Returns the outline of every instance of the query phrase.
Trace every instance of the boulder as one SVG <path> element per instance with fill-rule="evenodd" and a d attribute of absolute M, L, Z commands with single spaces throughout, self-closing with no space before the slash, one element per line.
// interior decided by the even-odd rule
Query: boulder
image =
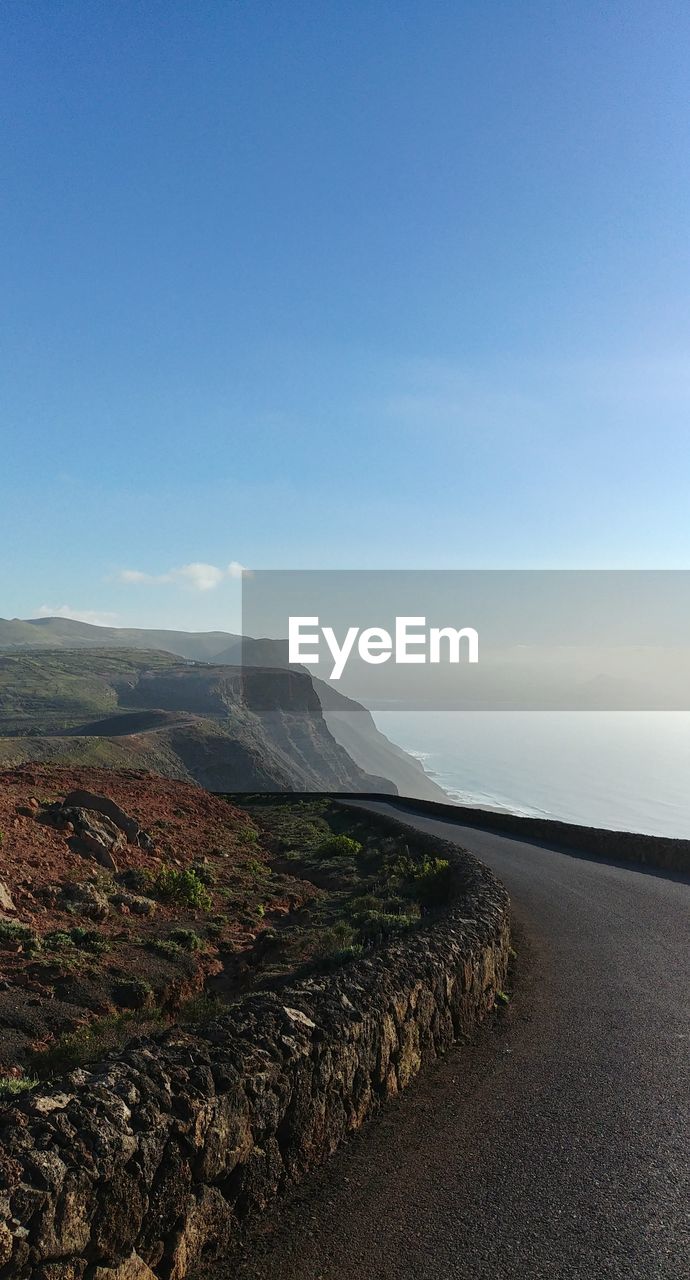
<path fill-rule="evenodd" d="M 68 903 L 78 904 L 79 913 L 89 919 L 100 922 L 106 919 L 110 913 L 110 905 L 108 897 L 97 885 L 88 882 L 81 884 L 67 883 L 61 888 L 60 897 Z"/>
<path fill-rule="evenodd" d="M 15 905 L 8 888 L 4 881 L 0 878 L 0 911 L 7 913 L 14 913 L 16 910 Z"/>
<path fill-rule="evenodd" d="M 129 844 L 138 844 L 145 848 L 153 847 L 151 839 L 134 818 L 128 815 L 111 799 L 105 796 L 83 790 L 75 790 L 67 795 L 63 802 L 63 809 L 72 808 L 86 809 L 101 814 L 123 832 Z"/>
<path fill-rule="evenodd" d="M 47 1263 L 34 1272 L 35 1280 L 82 1280 L 87 1264 L 85 1260 L 73 1260 L 67 1261 L 63 1261 Z"/>
<path fill-rule="evenodd" d="M 125 848 L 127 843 L 126 836 L 110 819 L 93 811 L 78 807 L 62 808 L 62 816 L 65 823 L 70 823 L 75 834 L 71 836 L 68 842 L 73 851 L 93 857 L 102 867 L 112 871 L 117 871 L 117 863 L 114 855 Z"/>
<path fill-rule="evenodd" d="M 121 909 L 125 907 L 127 911 L 140 916 L 151 916 L 156 913 L 157 906 L 156 902 L 148 897 L 124 891 L 122 891 L 113 896 L 111 900 L 115 906 Z"/>

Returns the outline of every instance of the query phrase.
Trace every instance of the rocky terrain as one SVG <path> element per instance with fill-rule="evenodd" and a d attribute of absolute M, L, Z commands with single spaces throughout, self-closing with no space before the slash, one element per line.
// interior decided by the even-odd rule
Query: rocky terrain
<path fill-rule="evenodd" d="M 0 1275 L 3 1280 L 178 1280 L 219 1270 L 252 1222 L 283 1192 L 322 1162 L 376 1110 L 458 1040 L 466 1040 L 504 997 L 510 942 L 507 895 L 488 870 L 461 850 L 378 817 L 329 802 L 247 797 L 253 820 L 229 808 L 234 850 L 227 861 L 245 867 L 244 843 L 269 845 L 271 878 L 286 875 L 278 863 L 313 871 L 312 893 L 350 928 L 326 954 L 322 949 L 301 965 L 193 1018 L 168 1017 L 168 1026 L 146 1026 L 142 1007 L 106 1020 L 89 1013 L 80 1029 L 32 1055 L 32 1066 L 44 1080 L 6 1070 L 0 1093 Z M 169 842 L 165 863 L 135 894 L 194 912 L 194 933 L 222 887 L 183 855 L 185 828 L 170 828 L 157 847 L 156 826 L 130 804 L 135 786 L 144 801 L 156 802 L 160 781 L 122 776 L 117 793 L 105 798 L 88 789 L 114 775 L 58 776 L 59 796 L 21 794 L 22 777 L 6 779 L 21 800 L 12 827 L 18 846 L 6 861 L 23 915 L 33 910 L 35 883 L 21 899 L 16 870 L 28 860 L 35 831 L 45 832 L 53 856 L 79 858 L 77 883 L 82 884 L 81 866 L 100 866 L 103 854 L 137 872 Z M 19 959 L 13 978 L 16 993 L 26 992 L 32 975 L 23 950 L 26 937 L 8 952 Z M 164 813 L 189 819 L 194 798 L 176 784 L 166 784 L 181 802 Z M 55 930 L 36 929 L 27 950 L 42 957 L 50 951 Z M 200 820 L 215 828 L 220 813 L 197 792 Z M 186 892 L 171 894 L 170 864 L 178 856 Z M 126 1045 L 106 1033 L 126 1017 L 130 1037 Z M 85 939 L 64 919 L 62 930 L 79 952 Z M 135 954 L 123 980 L 141 990 Z M 48 770 L 31 778 L 33 790 L 51 781 Z M 193 930 L 175 928 L 176 945 Z M 285 915 L 308 915 L 306 903 Z M 117 904 L 103 885 L 109 908 Z"/>
<path fill-rule="evenodd" d="M 249 796 L 239 805 L 194 786 L 138 772 L 28 765 L 0 774 L 0 1097 L 22 1089 L 27 1081 L 85 1061 L 155 1025 L 202 1018 L 252 990 L 273 989 L 300 974 L 331 969 L 419 927 L 444 901 L 451 889 L 448 864 L 409 851 L 403 841 L 383 838 L 368 821 L 326 800 L 295 801 L 287 797 Z"/>
<path fill-rule="evenodd" d="M 250 949 L 265 917 L 304 903 L 312 888 L 286 876 L 269 884 L 257 829 L 247 814 L 198 788 L 131 771 L 72 770 L 27 766 L 0 775 L 0 1071 L 10 1080 L 46 1054 L 58 1057 L 61 1048 L 78 1058 L 81 1032 L 84 1050 L 89 1047 L 84 1028 L 100 1020 L 106 1043 L 127 1027 L 134 1014 L 153 1023 L 166 1013 L 177 1015 L 182 1005 L 203 990 L 206 978 L 221 968 L 219 953 Z"/>

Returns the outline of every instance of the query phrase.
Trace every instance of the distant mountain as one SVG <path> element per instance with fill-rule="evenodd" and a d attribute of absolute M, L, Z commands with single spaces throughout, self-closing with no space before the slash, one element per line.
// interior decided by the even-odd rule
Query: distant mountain
<path fill-rule="evenodd" d="M 62 618 L 41 618 L 30 620 L 0 620 L 0 650 L 19 652 L 34 649 L 118 649 L 163 651 L 193 660 L 221 665 L 287 669 L 289 664 L 286 641 L 246 638 L 226 632 L 192 632 L 103 627 Z M 311 676 L 305 667 L 292 668 L 310 681 L 318 696 L 326 726 L 336 743 L 343 748 L 361 772 L 389 780 L 400 794 L 429 799 L 447 800 L 445 792 L 425 773 L 420 763 L 400 749 L 378 730 L 369 711 L 328 684 Z"/>
<path fill-rule="evenodd" d="M 6 767 L 31 760 L 141 768 L 198 782 L 209 789 L 230 791 L 269 790 L 395 791 L 393 784 L 385 778 L 370 776 L 358 767 L 328 729 L 314 688 L 308 675 L 283 669 L 250 669 L 198 663 L 163 652 L 92 648 L 16 651 L 0 655 L 0 765 Z"/>
<path fill-rule="evenodd" d="M 216 660 L 219 653 L 241 638 L 226 632 L 191 632 L 149 629 L 104 627 L 59 617 L 42 618 L 26 620 L 14 619 L 10 620 L 0 619 L 0 649 L 46 648 L 50 649 L 91 647 L 165 651 L 198 661 Z"/>

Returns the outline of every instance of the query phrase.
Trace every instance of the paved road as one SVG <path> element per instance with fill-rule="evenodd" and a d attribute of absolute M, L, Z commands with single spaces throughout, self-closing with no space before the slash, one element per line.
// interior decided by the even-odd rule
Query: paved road
<path fill-rule="evenodd" d="M 688 1211 L 688 904 L 688 881 L 598 862 L 428 817 L 405 814 L 404 820 L 425 831 L 458 841 L 496 869 L 513 898 L 518 950 L 516 995 L 499 1029 L 481 1035 L 476 1046 L 455 1049 L 294 1193 L 280 1215 L 254 1241 L 244 1263 L 226 1273 L 240 1280 L 590 1280 L 686 1280 L 690 1274 Z M 384 803 L 370 806 L 383 812 L 396 811 Z"/>

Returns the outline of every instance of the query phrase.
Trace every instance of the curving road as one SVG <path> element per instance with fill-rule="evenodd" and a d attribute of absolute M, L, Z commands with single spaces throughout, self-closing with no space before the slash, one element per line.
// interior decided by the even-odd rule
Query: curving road
<path fill-rule="evenodd" d="M 481 1034 L 476 1045 L 452 1051 L 288 1199 L 282 1212 L 250 1242 L 244 1261 L 224 1274 L 240 1280 L 573 1280 L 686 1280 L 690 1272 L 688 1229 L 688 1051 L 689 1047 L 688 880 L 597 861 L 398 809 L 393 803 L 361 804 L 402 818 L 406 823 L 469 847 L 498 873 L 512 897 L 519 965 L 515 998 L 497 1030 Z"/>

